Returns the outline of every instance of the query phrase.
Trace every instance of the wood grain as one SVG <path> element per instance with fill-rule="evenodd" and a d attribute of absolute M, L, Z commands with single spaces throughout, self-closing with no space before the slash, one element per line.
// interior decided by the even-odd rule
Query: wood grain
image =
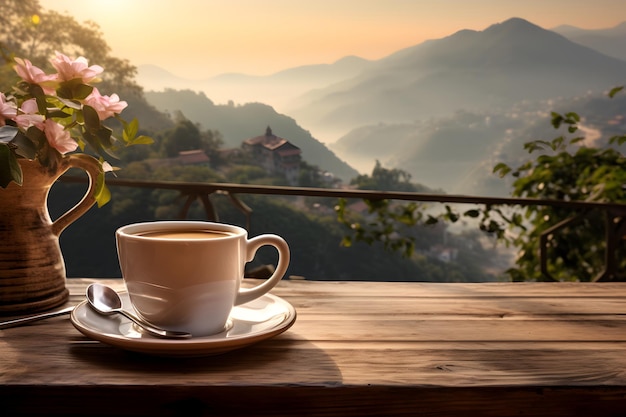
<path fill-rule="evenodd" d="M 272 292 L 294 304 L 299 315 L 294 326 L 282 335 L 250 347 L 222 355 L 200 358 L 160 358 L 127 352 L 90 340 L 75 330 L 67 318 L 55 318 L 22 327 L 0 330 L 0 410 L 10 410 L 9 415 L 85 415 L 86 404 L 98 400 L 102 404 L 89 415 L 329 415 L 519 416 L 626 416 L 626 284 L 527 283 L 519 284 L 445 284 L 282 281 Z M 82 301 L 88 280 L 69 279 L 70 303 Z M 107 284 L 123 290 L 122 280 L 105 280 Z"/>

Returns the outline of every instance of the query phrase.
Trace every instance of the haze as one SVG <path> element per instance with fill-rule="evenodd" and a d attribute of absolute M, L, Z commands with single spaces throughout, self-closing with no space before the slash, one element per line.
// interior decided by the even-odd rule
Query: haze
<path fill-rule="evenodd" d="M 463 0 L 271 0 L 265 1 L 249 0 L 40 0 L 44 8 L 72 15 L 79 21 L 92 20 L 99 25 L 115 56 L 128 59 L 135 65 L 154 64 L 182 78 L 205 79 L 219 74 L 235 72 L 256 75 L 267 75 L 288 68 L 310 64 L 331 63 L 345 56 L 354 55 L 369 59 L 379 59 L 400 49 L 420 43 L 427 39 L 441 38 L 462 29 L 482 30 L 494 23 L 513 17 L 521 17 L 545 28 L 550 28 L 565 24 L 587 29 L 613 27 L 626 19 L 626 3 L 622 0 L 523 0 L 476 0 L 471 2 Z"/>

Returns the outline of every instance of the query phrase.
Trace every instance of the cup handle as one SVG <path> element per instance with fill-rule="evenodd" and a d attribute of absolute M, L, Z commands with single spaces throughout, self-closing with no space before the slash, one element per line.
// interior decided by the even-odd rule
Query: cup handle
<path fill-rule="evenodd" d="M 240 288 L 235 301 L 235 305 L 244 304 L 262 296 L 269 291 L 282 279 L 286 272 L 290 261 L 290 252 L 289 247 L 285 240 L 279 236 L 270 234 L 265 234 L 253 238 L 247 241 L 246 258 L 246 262 L 250 262 L 254 257 L 259 248 L 266 245 L 273 246 L 277 249 L 279 256 L 277 266 L 274 272 L 266 281 L 259 285 L 252 288 Z"/>
<path fill-rule="evenodd" d="M 79 202 L 72 208 L 55 220 L 52 225 L 52 230 L 55 235 L 59 236 L 63 230 L 81 216 L 95 204 L 95 191 L 98 175 L 102 172 L 102 168 L 98 160 L 88 155 L 82 154 L 72 154 L 66 157 L 69 165 L 68 168 L 75 167 L 82 169 L 88 174 L 89 180 L 89 187 Z"/>

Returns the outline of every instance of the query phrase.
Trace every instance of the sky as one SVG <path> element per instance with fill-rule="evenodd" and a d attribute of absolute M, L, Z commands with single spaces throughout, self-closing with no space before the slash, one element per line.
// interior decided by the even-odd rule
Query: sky
<path fill-rule="evenodd" d="M 620 0 L 316 0 L 39 0 L 43 8 L 71 15 L 80 22 L 91 20 L 97 23 L 112 50 L 113 56 L 129 60 L 134 65 L 154 64 L 182 77 L 199 80 L 220 74 L 236 72 L 252 75 L 268 75 L 284 69 L 311 64 L 331 63 L 345 56 L 354 55 L 369 59 L 380 59 L 403 48 L 418 44 L 426 40 L 445 37 L 463 29 L 481 30 L 512 17 L 520 17 L 547 29 L 566 24 L 586 29 L 595 29 L 613 27 L 626 20 L 626 1 Z"/>

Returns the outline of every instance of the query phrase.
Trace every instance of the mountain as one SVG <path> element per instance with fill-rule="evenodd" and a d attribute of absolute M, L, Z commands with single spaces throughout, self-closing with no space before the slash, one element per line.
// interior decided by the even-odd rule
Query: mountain
<path fill-rule="evenodd" d="M 300 148 L 303 152 L 302 156 L 305 161 L 332 173 L 346 182 L 358 175 L 357 171 L 341 160 L 324 145 L 318 141 L 307 131 L 301 128 L 293 119 L 278 113 L 270 106 L 259 103 L 250 103 L 243 105 L 216 105 L 202 93 L 186 90 L 173 90 L 169 89 L 163 92 L 146 92 L 145 95 L 148 102 L 163 112 L 170 113 L 180 111 L 190 120 L 199 124 L 204 129 L 217 130 L 223 135 L 224 147 L 229 148 L 239 147 L 244 140 L 264 134 L 266 127 L 270 126 L 276 135 L 286 139 Z"/>
<path fill-rule="evenodd" d="M 397 52 L 374 63 L 358 76 L 300 97 L 286 112 L 304 125 L 313 128 L 320 137 L 348 131 L 356 127 L 380 122 L 389 123 L 403 123 L 448 116 L 459 110 L 484 111 L 509 107 L 524 100 L 539 100 L 582 94 L 590 90 L 601 91 L 624 82 L 626 62 L 605 55 L 573 42 L 558 34 L 541 28 L 523 19 L 513 18 L 502 23 L 493 25 L 483 31 L 462 30 L 448 37 L 429 41 Z"/>
<path fill-rule="evenodd" d="M 560 26 L 551 30 L 562 35 L 574 42 L 596 50 L 606 55 L 626 61 L 626 22 L 624 22 L 612 28 L 588 30 L 566 25 Z"/>
<path fill-rule="evenodd" d="M 149 64 L 137 66 L 137 74 L 136 79 L 137 83 L 143 87 L 145 91 L 157 91 L 165 88 L 178 89 L 184 89 L 189 87 L 187 86 L 195 81 L 176 76 L 176 75 L 158 66 Z"/>
<path fill-rule="evenodd" d="M 143 65 L 138 67 L 137 81 L 147 91 L 161 91 L 168 89 L 183 90 L 187 89 L 204 92 L 213 102 L 225 104 L 231 102 L 241 104 L 251 102 L 262 102 L 270 105 L 275 108 L 279 108 L 292 99 L 311 90 L 325 87 L 340 81 L 354 77 L 371 65 L 371 61 L 355 56 L 347 56 L 331 64 L 307 65 L 288 69 L 266 76 L 257 76 L 234 73 L 228 73 L 201 80 L 192 80 L 179 77 L 157 66 L 151 65 Z"/>

